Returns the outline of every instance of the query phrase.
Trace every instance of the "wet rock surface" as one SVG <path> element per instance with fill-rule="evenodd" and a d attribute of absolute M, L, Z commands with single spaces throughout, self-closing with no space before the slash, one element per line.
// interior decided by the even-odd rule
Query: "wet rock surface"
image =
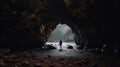
<path fill-rule="evenodd" d="M 64 54 L 61 54 L 60 56 L 60 52 L 64 52 L 66 50 L 63 50 L 59 51 L 59 49 L 57 49 L 53 50 L 53 49 L 50 51 L 56 51 L 58 50 L 59 52 L 58 51 L 59 56 L 54 54 L 52 55 L 46 55 L 48 54 L 52 53 L 51 54 L 53 53 L 49 51 L 51 50 L 47 50 L 41 51 L 41 49 L 35 49 L 33 50 L 25 50 L 21 52 L 9 52 L 8 54 L 4 54 L 4 52 L 1 52 L 0 59 L 0 67 L 66 67 L 64 66 L 69 67 L 119 67 L 120 63 L 120 62 L 119 58 L 111 57 L 113 58 L 105 57 L 105 56 L 103 57 L 99 55 L 95 55 L 93 52 L 93 55 L 91 51 L 90 54 L 88 52 L 90 51 L 81 50 L 79 50 L 79 53 L 77 51 L 77 56 L 74 56 L 74 53 L 73 56 L 66 56 L 73 52 L 76 53 L 76 51 L 75 50 L 71 51 L 69 51 L 65 57 Z M 86 56 L 84 53 L 87 53 L 87 54 Z M 102 57 L 100 58 L 98 60 L 98 57 Z M 81 53 L 80 52 L 82 51 L 83 53 Z M 79 56 L 80 54 L 81 54 L 81 56 Z M 43 53 L 44 55 L 41 54 Z M 82 55 L 83 54 L 84 54 L 84 55 Z"/>

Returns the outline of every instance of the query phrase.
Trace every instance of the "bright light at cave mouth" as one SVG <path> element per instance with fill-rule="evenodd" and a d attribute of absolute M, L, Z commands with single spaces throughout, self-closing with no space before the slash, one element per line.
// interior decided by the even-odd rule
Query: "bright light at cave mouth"
<path fill-rule="evenodd" d="M 63 49 L 66 49 L 68 45 L 70 45 L 74 47 L 75 49 L 76 42 L 75 44 L 74 35 L 71 28 L 66 24 L 58 24 L 51 34 L 50 38 L 49 36 L 47 43 L 46 41 L 46 44 L 52 44 L 54 46 L 59 49 L 59 41 L 62 40 L 63 41 L 62 46 Z"/>
<path fill-rule="evenodd" d="M 64 42 L 74 42 L 74 35 L 71 28 L 66 24 L 58 24 L 54 30 L 53 31 L 47 42 L 59 42 L 61 40 Z"/>

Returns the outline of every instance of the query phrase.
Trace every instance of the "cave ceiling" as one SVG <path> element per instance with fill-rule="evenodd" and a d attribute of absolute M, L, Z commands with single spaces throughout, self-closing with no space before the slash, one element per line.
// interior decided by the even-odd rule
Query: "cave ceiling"
<path fill-rule="evenodd" d="M 24 35 L 23 37 L 27 36 L 30 37 L 27 35 L 29 33 L 30 36 L 35 36 L 39 38 L 39 36 L 42 40 L 46 40 L 49 37 L 51 33 L 59 23 L 66 24 L 70 26 L 73 30 L 77 30 L 76 28 L 81 29 L 88 29 L 86 28 L 93 26 L 91 25 L 95 25 L 95 7 L 96 5 L 95 0 L 8 0 L 4 1 L 1 1 L 1 14 L 3 15 L 2 18 L 3 18 L 2 21 L 7 23 L 8 28 L 5 29 L 10 35 L 13 34 L 13 35 L 17 33 L 11 33 L 9 33 L 17 30 L 17 32 L 24 32 L 20 35 L 22 36 L 22 34 Z M 17 37 L 17 36 L 18 35 L 14 36 Z M 26 34 L 23 33 L 28 33 Z M 3 24 L 4 26 L 4 23 Z"/>

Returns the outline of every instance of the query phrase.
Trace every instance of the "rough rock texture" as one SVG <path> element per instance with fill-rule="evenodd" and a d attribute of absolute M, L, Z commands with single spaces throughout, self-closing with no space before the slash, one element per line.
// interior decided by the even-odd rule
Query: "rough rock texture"
<path fill-rule="evenodd" d="M 31 46 L 36 44 L 37 43 L 41 44 L 41 45 L 42 46 L 47 40 L 51 34 L 51 33 L 55 28 L 58 23 L 63 23 L 69 25 L 72 29 L 75 34 L 75 41 L 78 45 L 81 44 L 86 45 L 92 47 L 97 47 L 96 44 L 101 44 L 104 42 L 113 40 L 106 37 L 110 37 L 105 35 L 109 34 L 104 32 L 107 31 L 109 27 L 108 25 L 106 29 L 106 25 L 104 25 L 103 21 L 102 24 L 99 20 L 97 23 L 96 18 L 96 1 L 94 0 L 48 0 L 25 0 L 1 0 L 0 3 L 0 17 L 1 23 L 0 28 L 1 26 L 1 32 L 2 32 L 0 36 L 2 40 L 1 43 L 2 44 L 8 43 L 9 44 L 14 44 L 14 47 L 17 43 L 18 45 L 16 46 L 23 44 L 22 46 L 24 46 L 26 44 L 31 44 Z M 41 46 L 39 45 L 37 45 L 35 46 Z M 102 29 L 105 28 L 104 30 Z M 103 19 L 102 17 L 101 19 Z"/>

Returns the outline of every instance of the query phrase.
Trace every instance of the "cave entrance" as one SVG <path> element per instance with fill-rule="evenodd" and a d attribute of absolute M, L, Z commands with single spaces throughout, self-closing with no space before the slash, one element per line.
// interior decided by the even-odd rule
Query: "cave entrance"
<path fill-rule="evenodd" d="M 66 24 L 63 24 L 59 23 L 56 27 L 51 34 L 50 38 L 49 36 L 47 43 L 46 41 L 46 44 L 50 44 L 56 47 L 57 48 L 59 48 L 59 41 L 62 40 L 62 48 L 67 48 L 69 46 L 73 46 L 73 48 L 74 48 L 76 44 L 75 45 L 74 33 L 73 33 L 71 28 L 69 28 L 71 27 Z"/>

